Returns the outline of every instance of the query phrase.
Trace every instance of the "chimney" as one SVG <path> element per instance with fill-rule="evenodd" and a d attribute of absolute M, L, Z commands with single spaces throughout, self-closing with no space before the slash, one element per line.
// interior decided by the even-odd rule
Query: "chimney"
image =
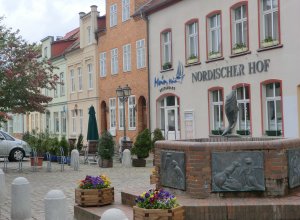
<path fill-rule="evenodd" d="M 80 48 L 82 48 L 84 44 L 83 45 L 84 41 L 84 31 L 82 18 L 86 15 L 85 14 L 84 12 L 79 12 L 79 34 L 80 44 Z"/>
<path fill-rule="evenodd" d="M 79 17 L 82 18 L 85 14 L 85 12 L 79 12 Z"/>
<path fill-rule="evenodd" d="M 99 12 L 97 11 L 97 7 L 96 5 L 92 5 L 90 6 L 91 10 L 91 23 L 90 23 L 92 35 L 93 36 L 92 39 L 92 43 L 97 43 L 96 39 L 95 38 L 95 32 L 97 31 L 98 27 L 97 19 L 99 15 Z"/>

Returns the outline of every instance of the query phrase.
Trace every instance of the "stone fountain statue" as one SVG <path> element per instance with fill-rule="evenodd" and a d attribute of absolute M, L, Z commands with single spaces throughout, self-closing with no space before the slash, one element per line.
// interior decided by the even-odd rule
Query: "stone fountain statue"
<path fill-rule="evenodd" d="M 237 121 L 238 109 L 236 94 L 236 90 L 232 90 L 230 94 L 226 96 L 225 107 L 225 112 L 227 119 L 229 123 L 228 127 L 226 128 L 222 134 L 222 136 L 224 136 L 228 134 L 231 134 L 231 132 L 234 128 L 236 124 Z"/>

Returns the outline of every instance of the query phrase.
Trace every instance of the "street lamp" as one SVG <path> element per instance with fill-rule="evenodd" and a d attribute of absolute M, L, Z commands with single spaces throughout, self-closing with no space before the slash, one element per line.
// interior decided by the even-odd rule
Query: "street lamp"
<path fill-rule="evenodd" d="M 125 121 L 126 123 L 125 117 L 126 119 L 125 114 L 125 103 L 128 99 L 128 98 L 131 94 L 131 89 L 127 84 L 126 86 L 122 88 L 119 86 L 116 90 L 117 96 L 119 99 L 121 103 L 122 101 L 123 105 L 123 117 L 124 131 L 124 135 L 123 139 L 125 142 L 126 138 L 126 125 Z"/>

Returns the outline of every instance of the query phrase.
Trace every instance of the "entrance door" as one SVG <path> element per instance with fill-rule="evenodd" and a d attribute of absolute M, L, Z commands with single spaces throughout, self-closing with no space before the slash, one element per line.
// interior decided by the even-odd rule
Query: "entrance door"
<path fill-rule="evenodd" d="M 178 117 L 177 108 L 173 108 L 171 109 L 166 109 L 166 116 L 165 127 L 166 135 L 168 140 L 175 140 L 180 138 L 179 135 L 180 135 L 178 129 Z"/>

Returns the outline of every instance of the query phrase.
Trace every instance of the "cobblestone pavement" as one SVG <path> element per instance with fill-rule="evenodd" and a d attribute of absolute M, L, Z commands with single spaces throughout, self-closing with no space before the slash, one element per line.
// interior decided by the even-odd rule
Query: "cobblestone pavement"
<path fill-rule="evenodd" d="M 73 219 L 73 208 L 75 199 L 74 192 L 75 187 L 77 186 L 78 180 L 85 178 L 85 175 L 94 175 L 105 174 L 110 177 L 112 184 L 115 188 L 115 197 L 116 203 L 120 203 L 120 192 L 126 188 L 132 188 L 149 186 L 150 182 L 150 175 L 153 167 L 151 159 L 148 158 L 147 163 L 147 167 L 143 168 L 125 168 L 118 162 L 114 160 L 113 168 L 101 168 L 97 165 L 88 165 L 80 164 L 80 171 L 75 171 L 69 166 L 65 165 L 65 169 L 62 173 L 60 165 L 56 163 L 52 163 L 52 172 L 47 172 L 45 161 L 42 167 L 37 172 L 33 172 L 28 161 L 23 161 L 23 171 L 18 173 L 18 163 L 9 163 L 7 172 L 5 174 L 6 190 L 6 194 L 5 198 L 0 198 L 0 220 L 10 220 L 11 198 L 11 184 L 14 179 L 18 177 L 24 177 L 31 183 L 31 197 L 32 219 L 39 220 L 45 219 L 44 210 L 44 198 L 47 193 L 48 192 L 53 189 L 59 189 L 63 191 L 67 199 L 68 208 L 70 215 L 69 219 Z M 0 168 L 3 169 L 3 161 L 0 161 Z"/>

